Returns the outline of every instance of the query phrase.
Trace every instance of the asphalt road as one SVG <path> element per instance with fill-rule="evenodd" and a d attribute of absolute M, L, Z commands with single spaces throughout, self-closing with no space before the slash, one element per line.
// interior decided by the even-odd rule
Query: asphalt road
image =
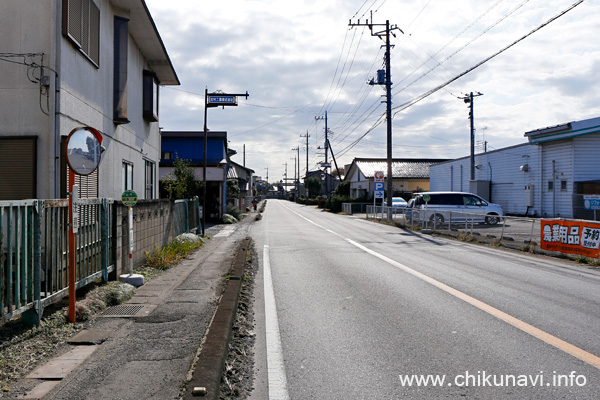
<path fill-rule="evenodd" d="M 347 216 L 334 215 L 317 209 L 279 200 L 269 200 L 263 218 L 251 228 L 261 266 L 256 289 L 257 342 L 255 390 L 251 399 L 393 399 L 406 398 L 549 399 L 560 398 L 597 399 L 600 386 L 600 273 L 566 261 L 455 241 L 412 232 Z M 429 385 L 418 385 L 416 379 L 429 379 Z"/>

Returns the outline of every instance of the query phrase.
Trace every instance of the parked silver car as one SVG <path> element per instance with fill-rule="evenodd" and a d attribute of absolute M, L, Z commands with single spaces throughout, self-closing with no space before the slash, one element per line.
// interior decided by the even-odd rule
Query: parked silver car
<path fill-rule="evenodd" d="M 490 203 L 475 194 L 464 192 L 424 192 L 416 194 L 408 203 L 407 217 L 411 217 L 409 209 L 418 210 L 420 219 L 426 219 L 437 225 L 449 220 L 456 222 L 467 220 L 477 222 L 484 222 L 488 224 L 497 224 L 501 219 L 504 214 L 502 209 L 498 204 Z"/>

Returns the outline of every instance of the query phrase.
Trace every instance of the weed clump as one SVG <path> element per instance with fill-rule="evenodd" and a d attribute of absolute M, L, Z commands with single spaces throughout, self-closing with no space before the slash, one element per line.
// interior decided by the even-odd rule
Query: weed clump
<path fill-rule="evenodd" d="M 203 245 L 203 241 L 199 236 L 192 234 L 182 234 L 172 240 L 165 246 L 159 247 L 157 244 L 152 252 L 145 252 L 146 258 L 146 266 L 152 268 L 164 270 L 177 263 L 189 255 L 193 251 L 199 248 Z"/>

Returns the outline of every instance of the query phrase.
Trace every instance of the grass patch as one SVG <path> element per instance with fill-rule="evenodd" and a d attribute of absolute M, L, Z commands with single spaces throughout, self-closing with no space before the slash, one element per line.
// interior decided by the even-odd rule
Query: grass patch
<path fill-rule="evenodd" d="M 189 255 L 189 254 L 203 245 L 203 241 L 196 235 L 185 234 L 185 236 L 181 235 L 171 241 L 164 247 L 155 246 L 154 250 L 150 252 L 145 252 L 146 256 L 146 268 L 151 268 L 160 270 L 164 270 L 177 263 Z"/>

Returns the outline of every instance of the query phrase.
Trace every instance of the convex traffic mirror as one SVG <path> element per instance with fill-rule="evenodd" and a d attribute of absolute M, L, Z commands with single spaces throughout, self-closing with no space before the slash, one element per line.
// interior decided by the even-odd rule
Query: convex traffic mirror
<path fill-rule="evenodd" d="M 79 127 L 71 131 L 67 138 L 66 147 L 66 159 L 69 166 L 74 173 L 80 175 L 89 175 L 95 171 L 99 164 L 101 158 L 101 154 L 103 149 L 101 145 L 102 137 L 98 131 L 90 127 Z"/>

